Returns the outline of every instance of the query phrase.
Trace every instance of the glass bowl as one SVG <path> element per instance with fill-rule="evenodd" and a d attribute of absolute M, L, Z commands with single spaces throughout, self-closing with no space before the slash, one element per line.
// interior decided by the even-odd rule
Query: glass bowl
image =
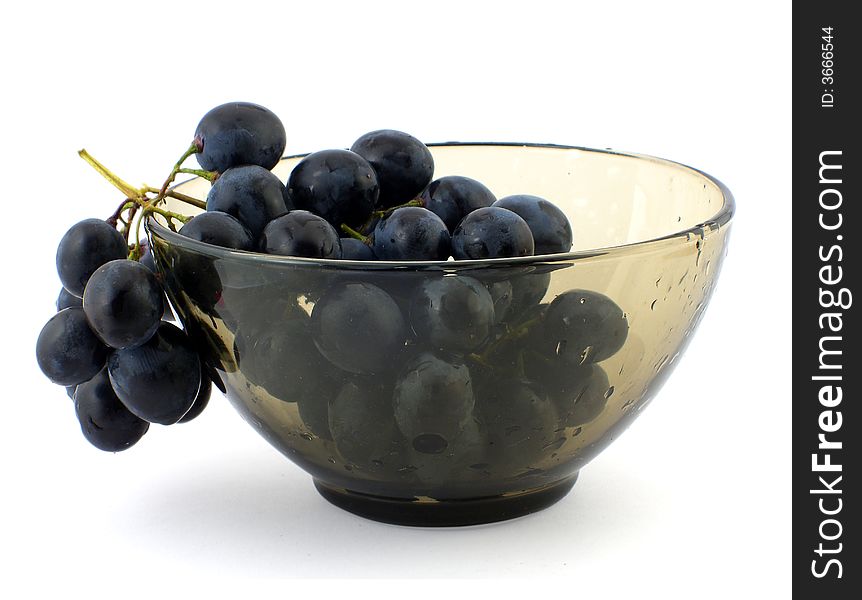
<path fill-rule="evenodd" d="M 430 146 L 436 163 L 435 177 L 458 174 L 481 180 L 499 197 L 521 192 L 546 197 L 566 212 L 572 226 L 575 244 L 569 254 L 456 262 L 358 262 L 282 257 L 228 250 L 184 238 L 153 219 L 147 223 L 150 240 L 172 304 L 231 403 L 257 432 L 312 476 L 319 492 L 335 505 L 368 518 L 400 524 L 445 526 L 483 523 L 517 517 L 549 506 L 571 490 L 580 469 L 621 433 L 657 393 L 688 344 L 713 291 L 725 254 L 734 206 L 732 195 L 718 180 L 692 168 L 648 156 L 572 147 L 518 144 L 449 143 Z M 320 333 L 309 325 L 316 304 L 349 285 L 379 287 L 401 310 L 407 333 L 372 375 L 347 372 L 322 356 Z M 487 288 L 495 303 L 495 319 L 484 344 L 469 351 L 443 346 L 428 330 L 410 326 L 418 287 L 445 277 L 470 278 Z M 379 342 L 365 322 L 345 321 L 342 335 L 361 344 Z M 422 389 L 423 370 L 442 360 L 452 376 Z M 205 197 L 209 184 L 197 178 L 176 187 L 191 196 Z M 284 158 L 274 170 L 283 182 L 302 156 Z M 465 332 L 471 329 L 470 315 L 460 315 Z M 188 205 L 169 206 L 188 213 Z"/>

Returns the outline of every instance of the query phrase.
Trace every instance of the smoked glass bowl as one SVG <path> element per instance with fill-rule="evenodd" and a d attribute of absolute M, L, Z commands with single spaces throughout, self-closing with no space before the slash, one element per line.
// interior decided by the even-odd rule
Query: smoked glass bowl
<path fill-rule="evenodd" d="M 648 156 L 572 147 L 516 144 L 450 143 L 432 146 L 436 177 L 457 174 L 479 179 L 499 197 L 522 193 L 547 197 L 567 214 L 575 236 L 572 251 L 566 254 L 456 262 L 358 262 L 283 257 L 228 250 L 182 237 L 154 219 L 147 223 L 150 241 L 172 305 L 201 350 L 213 378 L 245 420 L 279 451 L 310 473 L 319 492 L 333 504 L 364 517 L 399 524 L 435 526 L 467 525 L 509 519 L 545 508 L 563 497 L 573 486 L 581 468 L 612 442 L 654 397 L 677 364 L 706 308 L 725 257 L 734 204 L 730 191 L 717 180 L 692 168 Z M 323 357 L 309 322 L 317 304 L 335 290 L 358 284 L 379 288 L 397 304 L 408 327 L 404 343 L 393 350 L 386 366 L 366 375 L 343 371 Z M 410 325 L 416 290 L 425 283 L 447 277 L 471 278 L 487 288 L 495 302 L 495 322 L 484 345 L 469 352 L 440 346 Z M 425 353 L 457 367 L 458 382 L 417 391 L 426 399 L 415 411 L 400 405 L 393 390 L 428 366 L 416 357 Z M 343 323 L 343 334 L 375 343 L 375 332 L 352 320 Z M 197 179 L 178 185 L 178 191 L 205 199 L 209 182 Z M 283 182 L 302 156 L 284 158 L 274 170 Z M 189 213 L 187 205 L 173 204 L 169 207 Z"/>

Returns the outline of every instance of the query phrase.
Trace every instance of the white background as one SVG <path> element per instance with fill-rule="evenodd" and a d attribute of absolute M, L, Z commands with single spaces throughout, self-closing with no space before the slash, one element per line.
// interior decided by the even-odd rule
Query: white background
<path fill-rule="evenodd" d="M 576 596 L 605 588 L 605 598 L 629 593 L 662 598 L 789 596 L 790 521 L 790 24 L 789 2 L 526 3 L 310 2 L 278 8 L 253 2 L 161 3 L 27 3 L 28 8 L 4 8 L 0 39 L 2 81 L 0 142 L 3 350 L 0 521 L 0 585 L 21 593 L 37 583 L 106 592 L 108 576 L 121 577 L 125 590 L 175 577 L 533 577 L 563 576 L 549 591 Z M 132 182 L 156 184 L 186 146 L 202 113 L 228 100 L 251 100 L 281 115 L 288 132 L 288 153 L 345 146 L 365 131 L 384 127 L 405 130 L 428 142 L 451 139 L 550 142 L 639 151 L 685 162 L 718 176 L 734 191 L 738 205 L 729 258 L 700 330 L 660 395 L 625 434 L 584 470 L 572 494 L 543 513 L 502 524 L 455 530 L 419 530 L 372 523 L 338 510 L 318 497 L 307 475 L 265 444 L 217 394 L 202 419 L 176 428 L 153 427 L 142 443 L 124 454 L 103 454 L 88 446 L 80 434 L 69 398 L 40 375 L 34 357 L 35 340 L 60 288 L 54 269 L 55 245 L 68 226 L 84 217 L 108 215 L 118 196 L 75 155 L 84 146 Z"/>

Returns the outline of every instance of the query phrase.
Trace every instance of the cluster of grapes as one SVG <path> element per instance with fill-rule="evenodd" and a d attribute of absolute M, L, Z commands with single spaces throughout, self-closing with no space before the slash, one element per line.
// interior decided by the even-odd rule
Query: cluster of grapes
<path fill-rule="evenodd" d="M 183 331 L 169 322 L 173 317 L 157 275 L 149 248 L 145 247 L 140 261 L 127 260 L 130 250 L 123 235 L 107 221 L 87 219 L 76 224 L 63 236 L 57 251 L 57 269 L 63 287 L 57 299 L 57 312 L 42 329 L 37 342 L 37 360 L 42 370 L 53 382 L 67 387 L 67 392 L 75 400 L 75 410 L 85 437 L 97 448 L 115 452 L 133 446 L 147 431 L 150 423 L 171 424 L 190 421 L 206 407 L 211 391 L 211 380 L 203 374 L 199 355 Z"/>
<path fill-rule="evenodd" d="M 629 331 L 622 309 L 604 295 L 584 290 L 570 290 L 543 304 L 551 273 L 503 270 L 499 275 L 452 276 L 423 273 L 417 278 L 390 277 L 391 273 L 364 273 L 359 277 L 346 277 L 327 286 L 309 313 L 301 304 L 310 295 L 300 282 L 267 283 L 255 288 L 223 288 L 225 307 L 217 304 L 211 311 L 234 335 L 233 359 L 247 380 L 281 401 L 296 403 L 305 428 L 319 438 L 332 441 L 343 459 L 355 468 L 400 477 L 439 477 L 441 470 L 460 469 L 461 474 L 472 470 L 523 469 L 550 454 L 547 449 L 599 415 L 613 392 L 601 363 L 621 349 Z"/>
<path fill-rule="evenodd" d="M 434 179 L 434 161 L 428 148 L 413 136 L 389 129 L 363 134 L 349 150 L 323 150 L 304 157 L 292 171 L 285 186 L 272 171 L 286 148 L 284 126 L 270 110 L 244 102 L 215 107 L 200 120 L 193 143 L 161 188 L 133 189 L 93 160 L 89 161 L 129 197 L 109 222 L 90 219 L 71 227 L 58 248 L 57 265 L 63 286 L 56 314 L 43 329 L 37 347 L 38 364 L 52 381 L 69 387 L 85 436 L 99 448 L 115 451 L 132 446 L 146 431 L 149 423 L 169 424 L 191 420 L 206 406 L 213 379 L 186 332 L 163 320 L 170 312 L 149 249 L 139 242 L 128 244 L 135 209 L 162 214 L 184 236 L 222 247 L 290 256 L 352 260 L 440 261 L 515 257 L 568 252 L 573 234 L 565 214 L 546 199 L 524 194 L 497 199 L 481 182 L 460 175 Z M 595 292 L 571 289 L 544 305 L 551 272 L 513 266 L 467 276 L 428 272 L 405 274 L 368 271 L 307 290 L 300 275 L 286 284 L 232 289 L 203 264 L 185 265 L 178 256 L 169 275 L 205 313 L 219 318 L 234 335 L 233 359 L 248 379 L 282 401 L 297 402 L 302 421 L 318 436 L 334 440 L 344 459 L 371 469 L 396 445 L 425 456 L 450 455 L 458 444 L 513 449 L 524 461 L 549 443 L 546 435 L 593 420 L 613 391 L 599 363 L 620 350 L 629 331 L 626 316 L 612 300 Z M 167 187 L 178 172 L 197 173 L 213 182 L 202 213 L 190 219 L 158 207 L 166 196 L 196 203 Z M 182 162 L 194 153 L 203 170 L 183 169 Z M 130 213 L 117 230 L 117 216 L 129 208 Z M 313 309 L 300 306 L 311 298 Z"/>
<path fill-rule="evenodd" d="M 395 130 L 377 130 L 361 136 L 348 150 L 330 149 L 312 153 L 296 164 L 285 186 L 272 172 L 284 147 L 284 128 L 277 116 L 262 107 L 248 104 L 228 104 L 213 109 L 202 120 L 195 135 L 199 162 L 205 169 L 219 173 L 207 197 L 206 211 L 183 226 L 179 233 L 205 242 L 239 250 L 254 250 L 271 254 L 317 258 L 364 260 L 428 260 L 501 258 L 565 252 L 572 248 L 572 228 L 563 212 L 547 200 L 531 195 L 513 195 L 498 200 L 484 184 L 464 176 L 446 176 L 433 181 L 434 163 L 430 150 L 417 138 Z"/>

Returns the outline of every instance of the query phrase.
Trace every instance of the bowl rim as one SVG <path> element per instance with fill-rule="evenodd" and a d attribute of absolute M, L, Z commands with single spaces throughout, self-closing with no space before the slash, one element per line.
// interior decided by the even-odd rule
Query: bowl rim
<path fill-rule="evenodd" d="M 656 251 L 670 244 L 688 243 L 696 239 L 703 239 L 730 223 L 735 213 L 735 200 L 732 193 L 722 181 L 703 171 L 682 163 L 646 154 L 632 152 L 548 143 L 512 142 L 471 142 L 447 141 L 425 144 L 429 147 L 491 146 L 541 148 L 579 151 L 631 158 L 670 167 L 689 171 L 709 181 L 719 189 L 723 199 L 721 207 L 707 220 L 681 230 L 657 237 L 615 246 L 577 250 L 564 253 L 505 258 L 448 261 L 367 261 L 297 257 L 268 254 L 224 248 L 182 236 L 159 223 L 152 214 L 147 217 L 145 228 L 149 235 L 156 235 L 174 245 L 218 258 L 225 258 L 262 263 L 302 266 L 315 266 L 344 270 L 454 270 L 475 269 L 484 267 L 497 268 L 513 266 L 548 265 Z M 311 153 L 302 153 L 282 157 L 280 161 L 300 159 Z M 192 178 L 175 184 L 171 189 L 179 187 L 197 178 Z"/>

